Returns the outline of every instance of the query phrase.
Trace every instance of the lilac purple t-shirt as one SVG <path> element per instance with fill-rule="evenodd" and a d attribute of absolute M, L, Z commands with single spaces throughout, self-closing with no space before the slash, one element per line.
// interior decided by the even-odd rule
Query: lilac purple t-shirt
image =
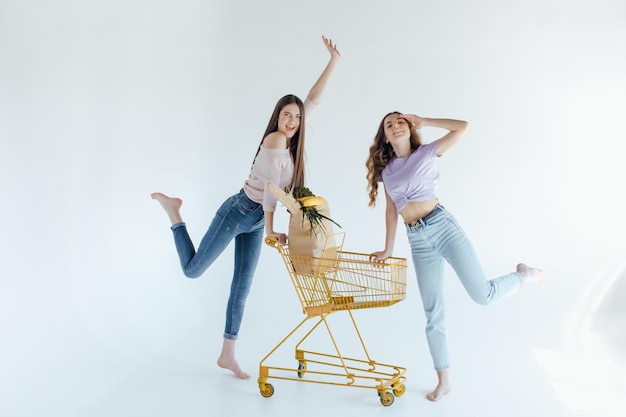
<path fill-rule="evenodd" d="M 385 184 L 385 189 L 394 203 L 399 213 L 408 202 L 429 200 L 437 197 L 437 186 L 438 180 L 436 146 L 436 141 L 428 144 L 421 145 L 409 156 L 400 158 L 396 157 L 391 159 L 381 173 L 381 181 Z"/>

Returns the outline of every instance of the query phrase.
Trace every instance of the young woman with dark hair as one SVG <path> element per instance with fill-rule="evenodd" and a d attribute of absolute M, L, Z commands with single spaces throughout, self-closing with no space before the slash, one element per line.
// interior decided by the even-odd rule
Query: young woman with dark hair
<path fill-rule="evenodd" d="M 274 230 L 274 216 L 277 200 L 265 187 L 269 182 L 281 187 L 293 188 L 304 184 L 305 117 L 310 117 L 320 101 L 329 79 L 340 57 L 337 47 L 329 38 L 321 37 L 330 54 L 330 60 L 308 94 L 304 102 L 294 95 L 284 96 L 277 102 L 252 164 L 251 171 L 241 190 L 226 200 L 219 209 L 196 250 L 190 238 L 180 213 L 182 200 L 154 192 L 151 197 L 159 202 L 168 215 L 183 273 L 190 278 L 196 278 L 202 275 L 230 243 L 235 240 L 235 264 L 226 314 L 226 320 L 222 350 L 217 362 L 218 366 L 230 370 L 239 378 L 249 379 L 250 375 L 242 371 L 235 358 L 235 345 L 243 315 L 245 303 L 261 251 L 264 235 L 277 237 L 284 244 L 287 236 Z"/>

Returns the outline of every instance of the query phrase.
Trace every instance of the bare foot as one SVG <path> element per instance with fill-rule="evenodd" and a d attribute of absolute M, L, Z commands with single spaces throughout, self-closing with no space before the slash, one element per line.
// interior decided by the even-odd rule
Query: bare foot
<path fill-rule="evenodd" d="M 449 373 L 448 369 L 446 369 L 441 371 L 437 371 L 437 374 L 439 382 L 435 390 L 428 394 L 427 394 L 426 398 L 431 401 L 436 402 L 451 391 L 451 386 L 449 378 Z"/>
<path fill-rule="evenodd" d="M 530 267 L 522 263 L 521 263 L 516 266 L 516 271 L 521 276 L 525 283 L 528 282 L 538 282 L 540 283 L 544 281 L 545 275 L 543 270 Z"/>
<path fill-rule="evenodd" d="M 438 384 L 434 391 L 430 393 L 426 396 L 427 399 L 433 402 L 435 402 L 442 398 L 445 395 L 451 391 L 450 385 L 446 385 Z"/>
<path fill-rule="evenodd" d="M 224 357 L 221 355 L 217 361 L 217 365 L 222 368 L 227 369 L 233 372 L 237 378 L 244 379 L 250 379 L 250 375 L 242 371 L 234 357 Z"/>
<path fill-rule="evenodd" d="M 165 210 L 172 224 L 180 223 L 182 222 L 182 218 L 180 214 L 180 209 L 182 205 L 182 199 L 178 198 L 169 197 L 164 194 L 159 192 L 151 193 L 151 198 L 157 200 Z"/>
<path fill-rule="evenodd" d="M 220 355 L 217 361 L 217 365 L 222 368 L 227 369 L 233 372 L 237 378 L 244 379 L 250 379 L 250 375 L 242 371 L 237 362 L 234 354 L 236 341 L 231 339 L 224 338 L 222 350 Z"/>

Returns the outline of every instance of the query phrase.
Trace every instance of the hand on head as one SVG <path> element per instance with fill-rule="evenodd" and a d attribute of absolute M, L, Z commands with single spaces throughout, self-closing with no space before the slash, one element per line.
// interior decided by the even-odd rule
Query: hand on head
<path fill-rule="evenodd" d="M 412 129 L 413 128 L 418 129 L 422 127 L 424 122 L 423 118 L 413 114 L 402 114 L 402 118 L 403 116 L 409 123 Z"/>

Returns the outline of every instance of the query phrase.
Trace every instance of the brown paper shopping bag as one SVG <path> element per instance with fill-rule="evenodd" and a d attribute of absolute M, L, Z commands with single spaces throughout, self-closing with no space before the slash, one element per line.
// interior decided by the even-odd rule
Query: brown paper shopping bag
<path fill-rule="evenodd" d="M 327 203 L 316 206 L 317 211 L 325 217 L 320 220 L 321 225 L 311 223 L 304 213 L 300 204 L 293 196 L 273 184 L 268 184 L 267 189 L 282 202 L 290 213 L 290 218 L 288 234 L 288 246 L 290 255 L 294 256 L 294 268 L 297 273 L 308 274 L 314 274 L 322 266 L 328 267 L 329 262 L 336 258 L 340 249 L 336 242 L 333 222 L 329 220 L 331 216 L 329 207 Z M 309 258 L 324 258 L 323 262 Z"/>

